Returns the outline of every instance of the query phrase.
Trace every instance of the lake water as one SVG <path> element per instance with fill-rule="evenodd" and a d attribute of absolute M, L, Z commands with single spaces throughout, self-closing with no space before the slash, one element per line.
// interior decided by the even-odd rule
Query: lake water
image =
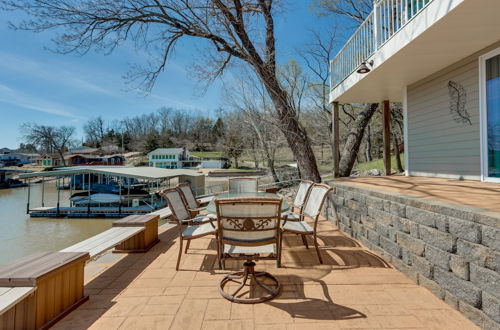
<path fill-rule="evenodd" d="M 30 218 L 26 211 L 27 194 L 28 188 L 22 188 L 6 189 L 0 190 L 0 265 L 12 262 L 24 256 L 41 251 L 56 251 L 64 248 L 95 235 L 111 227 L 112 223 L 115 219 L 36 218 Z M 45 183 L 45 206 L 55 206 L 57 201 L 57 192 L 54 181 Z M 31 188 L 31 208 L 41 206 L 41 184 L 34 184 Z M 60 193 L 61 206 L 67 206 L 70 192 L 63 189 Z"/>

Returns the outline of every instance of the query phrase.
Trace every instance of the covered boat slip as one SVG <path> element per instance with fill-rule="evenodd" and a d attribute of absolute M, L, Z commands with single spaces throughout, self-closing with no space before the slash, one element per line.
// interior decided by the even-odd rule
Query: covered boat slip
<path fill-rule="evenodd" d="M 193 170 L 156 168 L 152 167 L 133 167 L 88 166 L 63 168 L 57 170 L 23 174 L 19 177 L 28 181 L 27 212 L 33 217 L 121 217 L 134 214 L 147 214 L 166 206 L 164 201 L 157 194 L 160 190 L 170 187 L 170 180 L 175 179 L 179 182 L 188 182 L 198 191 L 203 191 L 205 181 L 204 175 Z M 41 196 L 31 196 L 31 179 L 49 177 L 56 179 L 57 195 L 57 204 L 52 206 L 45 205 L 44 194 L 44 180 L 42 180 L 42 191 Z M 80 175 L 85 181 L 81 190 L 74 194 L 77 198 L 71 198 L 64 206 L 60 199 L 60 182 Z M 102 189 L 102 182 L 107 182 L 110 189 L 109 194 L 104 194 L 100 191 L 94 191 L 93 187 L 97 185 Z M 142 198 L 135 198 L 134 193 L 136 185 L 143 187 L 145 193 Z M 73 197 L 74 185 L 69 184 L 70 193 Z M 31 206 L 39 201 L 40 205 L 36 207 Z"/>

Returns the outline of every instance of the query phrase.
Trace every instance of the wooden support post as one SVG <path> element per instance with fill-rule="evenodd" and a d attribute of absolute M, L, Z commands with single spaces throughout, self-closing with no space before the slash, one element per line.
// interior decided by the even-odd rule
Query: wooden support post
<path fill-rule="evenodd" d="M 30 202 L 31 186 L 31 179 L 28 179 L 28 193 L 27 200 L 26 213 L 29 214 Z"/>
<path fill-rule="evenodd" d="M 389 100 L 385 100 L 383 103 L 383 155 L 385 171 L 385 175 L 391 175 L 391 145 L 390 114 L 390 105 Z"/>
<path fill-rule="evenodd" d="M 56 179 L 57 198 L 57 216 L 60 216 L 60 180 L 58 176 Z"/>
<path fill-rule="evenodd" d="M 338 178 L 340 176 L 339 172 L 340 152 L 340 145 L 339 140 L 340 142 L 339 123 L 339 106 L 338 102 L 334 102 L 332 112 L 332 130 L 334 146 L 333 163 L 333 170 L 334 178 Z"/>
<path fill-rule="evenodd" d="M 45 206 L 44 201 L 44 181 L 45 181 L 43 177 L 42 178 L 42 186 L 41 184 L 42 188 L 41 199 L 41 204 L 43 208 Z"/>

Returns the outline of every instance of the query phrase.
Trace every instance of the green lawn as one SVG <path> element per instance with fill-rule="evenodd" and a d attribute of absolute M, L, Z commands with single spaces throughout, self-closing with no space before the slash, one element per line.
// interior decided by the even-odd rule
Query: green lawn
<path fill-rule="evenodd" d="M 204 158 L 217 158 L 225 156 L 223 152 L 218 152 L 214 151 L 216 152 L 191 152 L 189 153 L 193 156 Z"/>
<path fill-rule="evenodd" d="M 356 164 L 355 169 L 362 171 L 366 171 L 374 169 L 384 170 L 384 166 L 383 159 L 377 159 L 370 162 Z M 395 170 L 397 169 L 395 156 L 391 156 L 391 167 L 394 171 Z M 404 167 L 404 154 L 401 154 L 401 160 Z"/>

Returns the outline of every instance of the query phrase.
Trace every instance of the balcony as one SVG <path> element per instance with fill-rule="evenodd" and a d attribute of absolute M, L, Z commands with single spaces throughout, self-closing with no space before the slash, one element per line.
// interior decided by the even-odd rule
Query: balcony
<path fill-rule="evenodd" d="M 383 100 L 402 101 L 403 88 L 424 78 L 498 41 L 500 25 L 497 14 L 500 9 L 500 3 L 496 0 L 379 0 L 374 3 L 374 10 L 359 27 L 330 63 L 331 80 L 330 102 L 379 102 Z M 373 66 L 369 74 L 360 74 L 356 72 L 361 63 L 373 61 Z"/>

